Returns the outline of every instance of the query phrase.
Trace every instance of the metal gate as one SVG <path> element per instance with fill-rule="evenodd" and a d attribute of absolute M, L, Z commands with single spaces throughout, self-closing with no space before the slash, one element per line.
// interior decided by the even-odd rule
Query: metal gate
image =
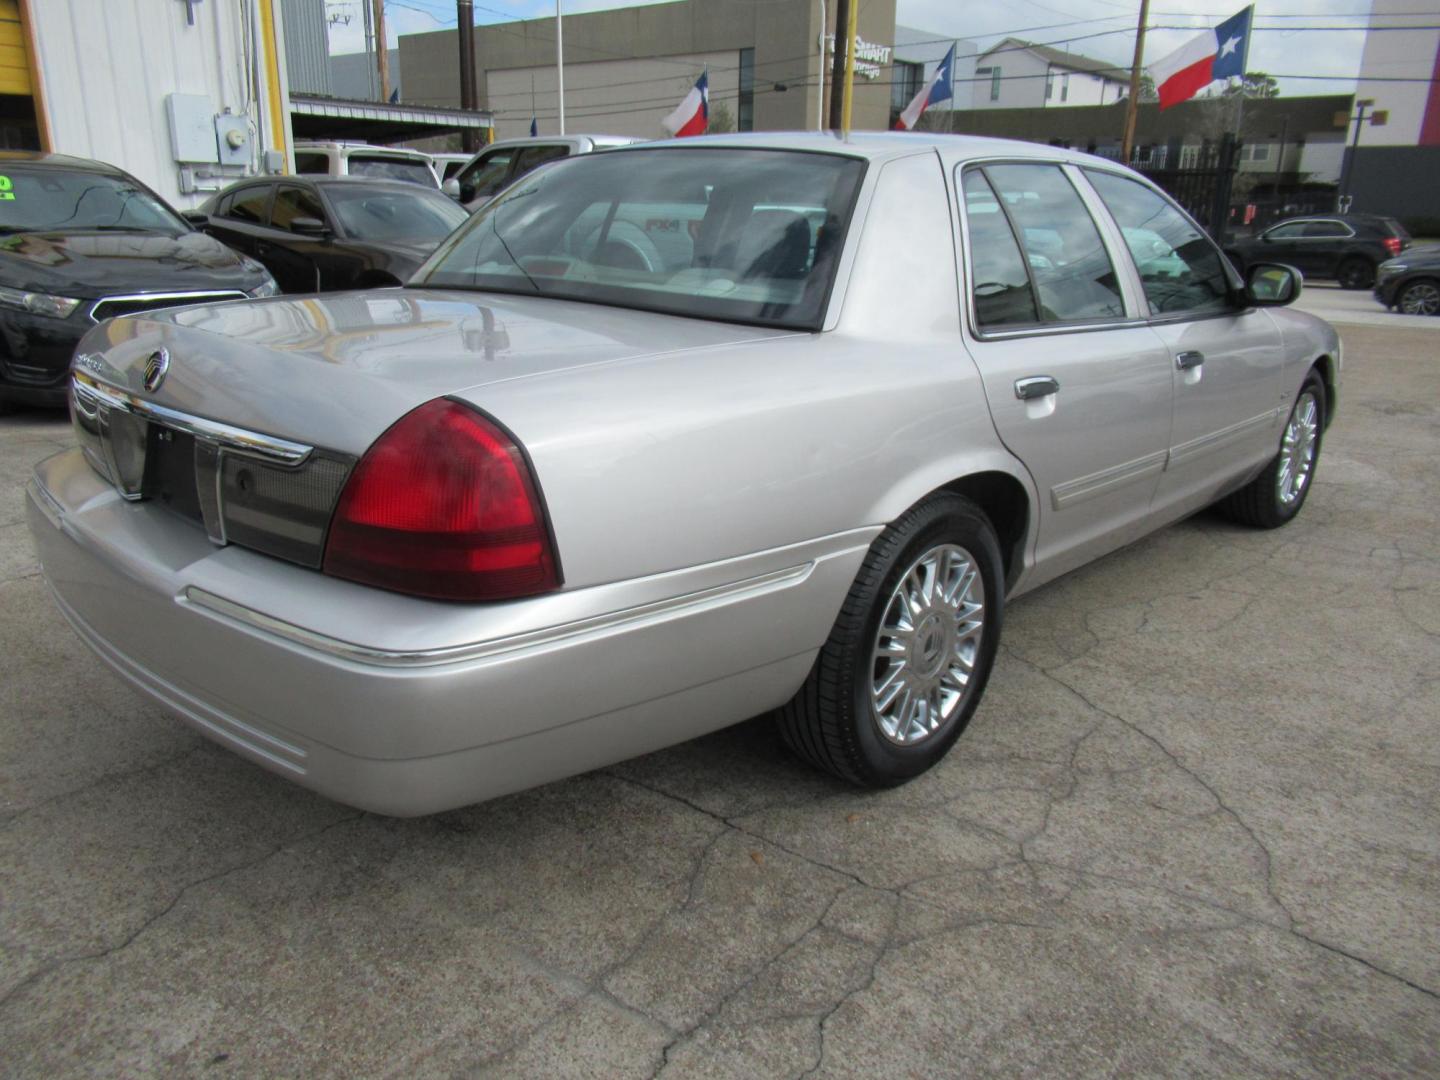
<path fill-rule="evenodd" d="M 1217 141 L 1204 143 L 1193 155 L 1192 159 L 1172 163 L 1168 161 L 1159 168 L 1137 163 L 1136 168 L 1169 194 L 1218 240 L 1228 221 L 1233 183 L 1239 160 L 1240 144 L 1233 134 L 1227 132 Z"/>

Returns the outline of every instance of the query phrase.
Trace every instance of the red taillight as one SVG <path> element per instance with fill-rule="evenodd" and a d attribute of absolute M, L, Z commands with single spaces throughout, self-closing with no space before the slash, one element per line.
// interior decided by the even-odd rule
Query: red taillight
<path fill-rule="evenodd" d="M 326 574 L 425 597 L 458 600 L 493 600 L 537 594 L 558 587 L 560 576 L 536 486 L 521 449 L 504 431 L 477 412 L 449 399 L 438 399 L 414 409 L 389 428 L 362 457 L 344 488 L 330 526 L 323 567 Z"/>
<path fill-rule="evenodd" d="M 1383 238 L 1383 244 L 1387 251 L 1392 257 L 1397 256 L 1401 253 L 1402 247 L 1402 240 L 1398 237 L 1390 236 Z"/>

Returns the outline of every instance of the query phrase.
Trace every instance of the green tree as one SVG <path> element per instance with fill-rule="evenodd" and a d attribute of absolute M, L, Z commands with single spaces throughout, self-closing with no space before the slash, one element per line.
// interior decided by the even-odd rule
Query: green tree
<path fill-rule="evenodd" d="M 1267 99 L 1279 96 L 1278 84 L 1275 79 L 1262 72 L 1247 72 L 1241 82 L 1227 85 L 1221 96 L 1231 98 L 1242 96 L 1247 99 Z"/>
<path fill-rule="evenodd" d="M 707 132 L 719 134 L 736 132 L 736 122 L 733 114 L 727 105 L 722 102 L 711 102 L 709 109 Z"/>

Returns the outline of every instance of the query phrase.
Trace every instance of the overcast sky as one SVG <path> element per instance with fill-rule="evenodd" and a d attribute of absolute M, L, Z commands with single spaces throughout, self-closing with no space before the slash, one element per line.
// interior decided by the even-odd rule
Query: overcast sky
<path fill-rule="evenodd" d="M 1044 4 L 1030 0 L 981 0 L 964 4 L 951 0 L 897 0 L 897 23 L 975 41 L 982 50 L 1005 36 L 1019 36 L 1128 67 L 1132 57 L 1139 0 L 1059 0 Z M 1270 0 L 1257 6 L 1256 26 L 1248 68 L 1274 74 L 1330 76 L 1331 80 L 1283 80 L 1280 87 L 1286 95 L 1349 92 L 1365 40 L 1363 31 L 1301 29 L 1305 27 L 1347 27 L 1363 25 L 1368 15 L 1368 0 Z M 1179 47 L 1199 29 L 1214 25 L 1243 7 L 1241 0 L 1151 0 L 1150 25 L 1188 27 L 1194 29 L 1155 29 L 1147 35 L 1146 60 L 1154 60 Z M 399 35 L 456 26 L 454 0 L 385 0 L 388 35 L 392 47 Z M 554 0 L 488 0 L 475 4 L 476 22 L 489 23 L 554 14 Z M 350 15 L 349 25 L 331 25 L 331 52 L 349 52 L 363 50 L 361 4 L 370 0 L 326 0 L 331 15 Z M 631 5 L 615 0 L 563 0 L 566 14 Z"/>

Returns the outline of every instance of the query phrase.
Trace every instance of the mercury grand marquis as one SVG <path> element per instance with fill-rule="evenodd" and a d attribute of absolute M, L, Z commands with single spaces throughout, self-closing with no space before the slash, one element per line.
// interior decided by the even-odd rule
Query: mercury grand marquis
<path fill-rule="evenodd" d="M 195 306 L 105 321 L 79 343 L 70 400 L 79 446 L 40 463 L 28 488 L 29 520 L 56 603 L 81 637 L 130 684 L 211 738 L 283 776 L 358 807 L 400 816 L 440 811 L 593 769 L 771 711 L 797 755 L 858 785 L 896 785 L 934 765 L 963 732 L 986 688 L 1009 599 L 1212 503 L 1253 527 L 1283 526 L 1304 506 L 1335 401 L 1343 357 L 1329 325 L 1285 308 L 1302 286 L 1291 267 L 1256 263 L 1243 281 L 1195 223 L 1151 183 L 1111 161 L 1033 144 L 955 136 L 775 134 L 684 139 L 575 157 L 523 178 L 447 239 L 405 288 Z"/>

